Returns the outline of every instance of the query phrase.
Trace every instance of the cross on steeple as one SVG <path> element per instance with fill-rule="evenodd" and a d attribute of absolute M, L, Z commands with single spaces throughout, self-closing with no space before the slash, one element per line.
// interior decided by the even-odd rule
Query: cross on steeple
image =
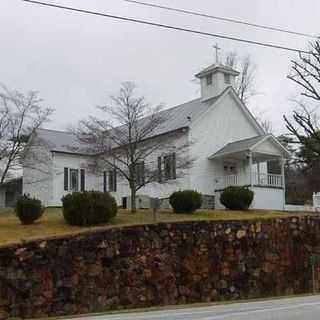
<path fill-rule="evenodd" d="M 218 43 L 217 43 L 212 47 L 215 49 L 216 53 L 216 64 L 220 63 L 219 62 L 219 52 L 218 51 L 222 49 L 218 46 Z"/>

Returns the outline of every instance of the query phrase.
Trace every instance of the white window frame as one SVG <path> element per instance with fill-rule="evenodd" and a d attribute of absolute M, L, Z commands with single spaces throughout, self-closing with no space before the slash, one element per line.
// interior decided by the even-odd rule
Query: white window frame
<path fill-rule="evenodd" d="M 139 185 L 143 185 L 145 182 L 145 165 L 144 161 L 142 161 L 138 163 L 137 162 L 135 170 L 136 178 L 136 183 Z"/>
<path fill-rule="evenodd" d="M 115 169 L 111 169 L 107 171 L 108 173 L 108 177 L 107 175 L 108 181 L 108 191 L 111 192 L 117 192 L 117 171 Z"/>
<path fill-rule="evenodd" d="M 80 170 L 79 169 L 71 168 L 69 170 L 69 190 L 73 192 L 78 192 L 79 190 L 79 174 Z M 73 173 L 77 174 L 75 175 L 76 179 L 76 185 L 74 189 L 73 187 Z"/>
<path fill-rule="evenodd" d="M 173 153 L 167 154 L 162 157 L 163 165 L 163 179 L 166 181 L 171 180 L 175 180 L 176 178 L 176 155 L 173 151 Z M 171 166 L 169 175 L 167 175 L 166 168 L 166 160 L 168 159 L 170 161 L 169 164 Z M 172 162 L 173 158 L 175 162 L 175 163 Z"/>

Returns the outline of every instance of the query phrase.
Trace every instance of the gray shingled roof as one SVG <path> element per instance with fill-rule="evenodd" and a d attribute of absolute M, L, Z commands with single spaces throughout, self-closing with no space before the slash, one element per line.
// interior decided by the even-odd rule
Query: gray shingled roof
<path fill-rule="evenodd" d="M 268 135 L 259 135 L 261 136 L 257 136 L 250 138 L 241 140 L 230 143 L 229 143 L 215 153 L 211 156 L 208 158 L 213 158 L 218 157 L 222 155 L 240 152 L 249 150 L 255 145 L 265 138 Z"/>
<path fill-rule="evenodd" d="M 201 98 L 182 104 L 172 108 L 161 111 L 162 116 L 167 120 L 153 133 L 153 137 L 187 127 L 190 125 L 190 119 L 192 123 L 195 120 L 203 113 L 211 107 L 227 89 L 218 96 L 202 102 Z M 82 152 L 76 150 L 85 150 L 84 145 L 79 142 L 75 134 L 67 132 L 44 129 L 37 129 L 37 136 L 48 146 L 50 151 L 80 154 Z"/>
<path fill-rule="evenodd" d="M 81 150 L 84 146 L 77 138 L 75 134 L 67 132 L 45 129 L 37 129 L 36 133 L 41 143 L 45 144 L 51 152 L 52 151 L 70 153 L 80 154 L 80 151 L 75 151 L 76 149 Z"/>

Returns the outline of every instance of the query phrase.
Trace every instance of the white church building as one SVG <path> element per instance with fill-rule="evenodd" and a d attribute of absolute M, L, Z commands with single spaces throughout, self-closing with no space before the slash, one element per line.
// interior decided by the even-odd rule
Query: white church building
<path fill-rule="evenodd" d="M 175 171 L 176 154 L 164 152 L 156 156 L 155 166 L 164 171 L 164 179 L 160 182 L 153 182 L 140 189 L 138 193 L 140 199 L 138 206 L 148 207 L 148 198 L 153 197 L 161 198 L 164 204 L 173 191 L 187 189 L 197 190 L 203 194 L 205 207 L 223 208 L 219 195 L 226 186 L 248 186 L 253 190 L 255 195 L 251 208 L 283 210 L 285 205 L 285 189 L 284 162 L 291 155 L 274 136 L 265 132 L 241 100 L 234 89 L 235 78 L 240 74 L 231 68 L 220 64 L 213 64 L 196 75 L 200 80 L 201 94 L 199 98 L 164 111 L 168 116 L 158 135 L 172 139 L 172 144 L 177 145 L 186 141 L 193 141 L 188 152 L 195 161 L 184 177 L 177 178 Z M 102 174 L 91 174 L 85 167 L 90 155 L 76 151 L 79 144 L 76 136 L 72 133 L 42 129 L 38 129 L 30 141 L 30 148 L 36 151 L 37 155 L 41 154 L 42 162 L 31 156 L 27 157 L 23 170 L 23 192 L 39 198 L 45 206 L 61 206 L 61 198 L 66 194 L 74 191 L 91 190 L 108 191 L 115 197 L 119 206 L 128 207 L 130 192 L 127 183 L 112 170 L 107 170 Z M 271 161 L 280 163 L 274 167 L 267 164 Z M 157 139 L 156 135 L 151 139 Z"/>

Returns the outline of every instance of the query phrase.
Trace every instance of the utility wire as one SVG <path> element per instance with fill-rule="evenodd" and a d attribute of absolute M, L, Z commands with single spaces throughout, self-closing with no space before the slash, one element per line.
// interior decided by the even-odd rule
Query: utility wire
<path fill-rule="evenodd" d="M 261 42 L 234 37 L 213 33 L 192 29 L 175 26 L 137 19 L 121 16 L 108 14 L 100 12 L 81 9 L 73 7 L 69 7 L 56 4 L 33 0 L 22 0 L 22 1 L 39 5 L 43 6 L 56 8 L 75 12 L 93 15 L 105 17 L 113 19 L 136 23 L 146 25 L 167 29 L 181 31 L 200 35 L 230 40 L 260 46 L 267 47 L 289 51 L 299 53 L 311 54 L 311 52 L 295 48 L 278 45 L 269 43 Z"/>
<path fill-rule="evenodd" d="M 187 15 L 191 15 L 198 16 L 221 21 L 244 25 L 252 27 L 257 28 L 285 33 L 310 38 L 319 39 L 320 37 L 310 34 L 286 29 L 270 26 L 258 24 L 253 23 L 242 20 L 240 20 L 207 14 L 199 12 L 188 10 L 172 7 L 164 6 L 146 2 L 134 0 L 121 0 L 123 1 L 134 4 L 166 10 L 176 12 L 182 13 Z"/>

